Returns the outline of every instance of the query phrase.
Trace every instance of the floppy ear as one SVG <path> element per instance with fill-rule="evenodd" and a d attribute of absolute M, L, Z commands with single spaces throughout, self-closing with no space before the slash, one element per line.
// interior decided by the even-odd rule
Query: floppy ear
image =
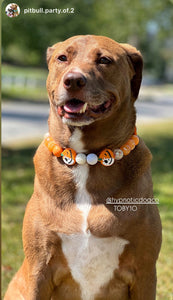
<path fill-rule="evenodd" d="M 136 100 L 138 96 L 141 83 L 142 79 L 143 60 L 141 53 L 134 47 L 128 44 L 120 44 L 123 48 L 126 51 L 129 63 L 132 69 L 134 74 L 132 79 L 131 80 L 131 86 L 132 98 L 134 101 Z"/>

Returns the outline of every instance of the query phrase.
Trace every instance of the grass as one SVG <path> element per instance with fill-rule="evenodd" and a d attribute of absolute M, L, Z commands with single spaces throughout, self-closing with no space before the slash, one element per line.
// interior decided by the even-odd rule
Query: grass
<path fill-rule="evenodd" d="M 23 217 L 26 204 L 32 193 L 33 187 L 34 171 L 32 162 L 32 158 L 35 151 L 34 147 L 29 149 L 13 150 L 3 149 L 2 154 L 2 165 L 3 169 L 2 176 L 2 204 L 3 208 L 2 221 L 2 264 L 3 262 L 2 273 L 3 284 L 2 295 L 3 295 L 11 278 L 21 264 L 23 259 L 22 240 L 21 234 Z M 173 133 L 171 129 L 173 122 L 167 123 L 158 123 L 142 126 L 138 128 L 138 133 L 143 138 L 153 154 L 152 168 L 154 187 L 154 196 L 160 200 L 159 208 L 161 216 L 163 228 L 163 240 L 162 247 L 157 266 L 158 279 L 157 294 L 157 300 L 171 300 L 171 296 L 173 292 L 172 286 L 173 278 L 173 254 L 172 233 L 173 213 L 172 196 L 173 192 L 172 188 L 173 174 L 171 166 L 173 165 L 173 156 L 172 152 L 173 146 Z"/>
<path fill-rule="evenodd" d="M 5 75 L 13 75 L 26 76 L 30 78 L 34 78 L 39 79 L 41 78 L 45 80 L 48 73 L 49 72 L 45 69 L 36 68 L 30 67 L 23 67 L 15 66 L 7 64 L 2 64 L 2 74 Z"/>
<path fill-rule="evenodd" d="M 157 265 L 158 281 L 157 292 L 157 300 L 171 300 L 173 295 L 173 290 L 172 286 L 173 278 L 173 245 L 172 241 L 173 207 L 173 168 L 172 170 L 173 162 L 173 154 L 172 150 L 173 144 L 173 132 L 171 129 L 173 126 L 173 122 L 163 123 L 157 124 L 158 123 L 142 126 L 138 131 L 139 135 L 142 136 L 147 145 L 150 149 L 153 155 L 152 167 L 152 171 L 154 188 L 154 192 L 155 198 L 159 198 L 159 208 L 162 222 L 163 232 L 162 230 L 163 237 L 162 246 L 159 258 Z"/>
<path fill-rule="evenodd" d="M 7 76 L 7 78 L 12 77 L 18 80 L 18 84 L 14 83 L 10 85 L 9 83 L 7 84 L 4 82 L 2 85 L 2 97 L 4 102 L 4 100 L 13 99 L 23 100 L 38 101 L 47 101 L 46 80 L 48 72 L 49 71 L 45 69 L 33 68 L 27 68 L 9 65 L 7 64 L 2 64 L 2 78 L 3 80 L 3 76 Z M 32 81 L 29 85 L 25 82 Z"/>

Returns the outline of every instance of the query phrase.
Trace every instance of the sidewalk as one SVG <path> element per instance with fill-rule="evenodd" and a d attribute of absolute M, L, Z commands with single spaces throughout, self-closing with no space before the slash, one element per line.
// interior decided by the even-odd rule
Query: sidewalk
<path fill-rule="evenodd" d="M 13 101 L 9 102 L 2 102 L 2 146 L 9 146 L 16 143 L 26 143 L 28 144 L 35 140 L 41 140 L 48 129 L 47 121 L 49 113 L 49 103 L 44 103 L 40 104 L 32 103 L 18 102 Z M 169 94 L 162 93 L 155 90 L 155 93 L 142 87 L 139 98 L 135 104 L 137 112 L 137 125 L 141 125 L 146 123 L 159 122 L 173 120 L 173 95 L 168 93 Z"/>

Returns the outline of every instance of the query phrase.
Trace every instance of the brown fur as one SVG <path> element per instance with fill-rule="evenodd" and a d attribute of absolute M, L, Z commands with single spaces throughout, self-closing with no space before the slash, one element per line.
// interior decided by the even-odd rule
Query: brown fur
<path fill-rule="evenodd" d="M 63 82 L 64 76 L 75 67 L 79 67 L 87 79 L 87 85 L 82 89 L 70 92 L 70 98 L 75 97 L 90 102 L 94 100 L 96 104 L 100 104 L 101 98 L 109 93 L 114 93 L 116 100 L 111 112 L 87 126 L 81 128 L 83 135 L 83 142 L 88 153 L 93 152 L 98 153 L 106 147 L 116 149 L 123 145 L 133 134 L 136 118 L 134 103 L 138 95 L 142 76 L 142 58 L 140 52 L 130 45 L 117 43 L 109 38 L 94 36 L 78 36 L 56 44 L 48 49 L 47 56 L 49 71 L 47 82 L 47 88 L 50 100 L 49 133 L 62 147 L 68 147 L 70 138 L 75 127 L 63 124 L 61 117 L 57 115 L 57 106 L 63 103 L 63 98 L 60 99 L 60 93 L 64 91 Z M 156 288 L 156 271 L 155 266 L 161 243 L 161 227 L 159 215 L 156 205 L 139 205 L 136 212 L 130 211 L 122 212 L 114 211 L 113 205 L 108 205 L 105 201 L 107 197 L 122 198 L 153 198 L 152 184 L 150 168 L 151 155 L 141 138 L 139 145 L 128 155 L 110 167 L 105 167 L 100 164 L 90 167 L 89 177 L 87 183 L 87 189 L 94 201 L 88 217 L 88 228 L 92 234 L 98 237 L 109 237 L 114 236 L 124 238 L 129 242 L 120 258 L 119 269 L 114 271 L 114 276 L 110 282 L 101 288 L 94 300 L 154 300 Z M 74 202 L 75 197 L 76 185 L 72 177 L 72 169 L 77 167 L 65 165 L 60 158 L 53 156 L 42 142 L 37 151 L 34 160 L 36 174 L 33 195 L 27 206 L 23 227 L 23 241 L 25 256 L 24 263 L 10 284 L 4 300 L 18 299 L 39 300 L 81 300 L 79 285 L 73 279 L 67 262 L 62 252 L 61 245 L 61 239 L 57 233 L 64 233 L 68 234 L 81 232 L 82 216 Z M 114 57 L 114 64 L 107 66 L 96 66 L 95 61 L 100 52 L 102 56 L 110 54 Z M 56 57 L 65 53 L 68 57 L 68 63 L 59 64 Z"/>

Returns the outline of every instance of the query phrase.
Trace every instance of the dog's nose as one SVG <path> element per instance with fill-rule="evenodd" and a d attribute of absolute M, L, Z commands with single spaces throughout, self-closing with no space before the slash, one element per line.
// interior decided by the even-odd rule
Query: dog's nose
<path fill-rule="evenodd" d="M 74 91 L 78 90 L 82 88 L 86 85 L 86 78 L 82 73 L 78 72 L 71 72 L 67 73 L 64 77 L 64 87 L 68 90 L 70 90 Z"/>

